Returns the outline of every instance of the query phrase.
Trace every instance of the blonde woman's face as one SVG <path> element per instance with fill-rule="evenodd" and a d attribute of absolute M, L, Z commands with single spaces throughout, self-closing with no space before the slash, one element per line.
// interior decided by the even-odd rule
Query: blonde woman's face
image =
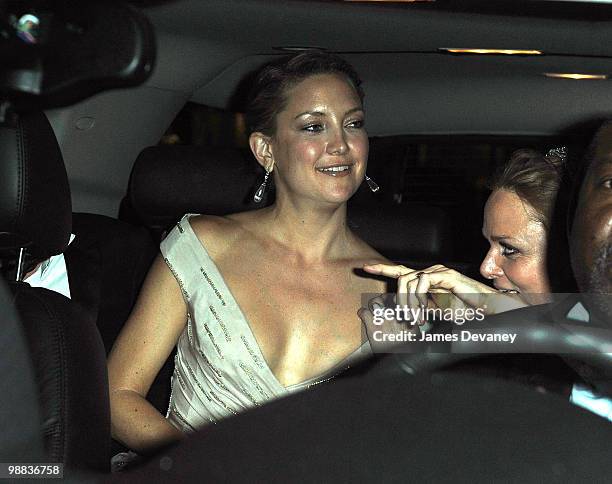
<path fill-rule="evenodd" d="M 364 113 L 361 101 L 352 85 L 342 76 L 333 74 L 311 75 L 288 90 L 286 107 L 276 117 L 276 130 L 272 142 L 277 190 L 277 197 L 282 193 L 335 203 L 347 201 L 357 189 L 363 180 L 367 164 L 368 150 L 368 138 L 364 123 Z"/>
<path fill-rule="evenodd" d="M 545 226 L 535 219 L 532 207 L 513 192 L 502 190 L 495 190 L 486 203 L 484 214 L 483 235 L 489 241 L 490 247 L 481 265 L 480 272 L 486 278 L 491 279 L 497 289 L 518 292 L 528 304 L 541 304 L 549 301 L 551 289 L 546 266 L 547 254 L 547 236 Z"/>

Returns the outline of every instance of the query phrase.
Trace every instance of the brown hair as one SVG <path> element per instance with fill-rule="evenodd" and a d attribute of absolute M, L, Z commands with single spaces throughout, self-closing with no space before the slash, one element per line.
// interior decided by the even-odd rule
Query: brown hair
<path fill-rule="evenodd" d="M 537 151 L 529 149 L 520 149 L 513 153 L 507 163 L 496 172 L 489 184 L 490 190 L 505 190 L 513 192 L 522 200 L 528 203 L 535 218 L 545 226 L 548 241 L 546 258 L 549 281 L 554 292 L 575 292 L 576 286 L 571 270 L 567 234 L 567 215 L 571 186 L 566 156 L 558 153 L 544 155 Z"/>
<path fill-rule="evenodd" d="M 555 205 L 561 186 L 565 180 L 565 158 L 557 154 L 549 154 L 545 155 L 532 149 L 521 149 L 514 152 L 506 164 L 496 172 L 489 184 L 490 190 L 506 190 L 514 193 L 530 205 L 537 220 L 543 224 L 546 228 L 550 230 Z"/>
<path fill-rule="evenodd" d="M 276 115 L 285 108 L 286 100 L 286 90 L 312 75 L 323 74 L 338 74 L 344 76 L 353 87 L 363 103 L 364 93 L 361 87 L 361 81 L 355 70 L 346 60 L 335 54 L 319 50 L 311 50 L 296 55 L 285 57 L 264 66 L 256 76 L 249 95 L 245 116 L 248 132 L 261 132 L 267 135 L 273 135 L 276 128 Z"/>

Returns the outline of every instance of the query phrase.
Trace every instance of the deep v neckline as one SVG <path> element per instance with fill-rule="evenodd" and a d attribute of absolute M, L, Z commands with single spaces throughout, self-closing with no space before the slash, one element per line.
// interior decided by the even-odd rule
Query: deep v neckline
<path fill-rule="evenodd" d="M 328 380 L 347 367 L 345 362 L 352 362 L 363 349 L 367 345 L 367 341 L 365 342 L 344 358 L 323 373 L 300 382 L 286 386 L 282 384 L 278 378 L 272 370 L 265 357 L 253 330 L 241 307 L 214 261 L 208 251 L 191 226 L 190 218 L 199 214 L 186 214 L 184 218 L 187 231 L 201 250 L 202 258 L 206 265 L 208 270 L 212 273 L 222 286 L 221 288 L 234 305 L 239 314 L 241 322 L 244 328 L 244 332 L 249 340 L 257 357 L 263 362 L 264 371 L 268 372 L 274 382 L 284 391 L 292 391 Z"/>

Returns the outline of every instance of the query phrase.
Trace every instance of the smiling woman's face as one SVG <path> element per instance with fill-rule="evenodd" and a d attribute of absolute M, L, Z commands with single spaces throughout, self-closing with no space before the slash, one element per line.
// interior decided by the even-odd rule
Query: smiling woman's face
<path fill-rule="evenodd" d="M 483 276 L 492 280 L 496 288 L 503 290 L 517 291 L 528 304 L 539 304 L 549 301 L 549 295 L 551 290 L 546 267 L 546 257 L 547 243 L 546 230 L 543 224 L 535 219 L 533 209 L 515 193 L 507 190 L 497 190 L 492 193 L 487 202 L 484 213 L 483 234 L 491 245 L 481 265 L 480 271 Z"/>
<path fill-rule="evenodd" d="M 348 200 L 358 188 L 364 177 L 368 153 L 368 139 L 364 124 L 364 114 L 361 102 L 355 89 L 344 76 L 333 74 L 323 74 L 310 76 L 289 89 L 286 94 L 287 100 L 285 107 L 276 117 L 276 129 L 271 142 L 274 160 L 275 180 L 278 196 L 289 194 L 299 194 L 308 198 L 338 203 Z"/>

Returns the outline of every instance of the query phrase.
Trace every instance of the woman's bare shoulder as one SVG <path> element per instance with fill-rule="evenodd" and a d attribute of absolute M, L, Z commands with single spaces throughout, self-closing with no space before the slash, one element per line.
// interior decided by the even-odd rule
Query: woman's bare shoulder
<path fill-rule="evenodd" d="M 189 223 L 194 231 L 198 236 L 213 237 L 217 235 L 223 235 L 232 229 L 231 220 L 224 216 L 209 215 L 205 214 L 198 215 L 192 216 L 189 219 Z"/>
<path fill-rule="evenodd" d="M 204 214 L 193 216 L 188 220 L 192 228 L 199 239 L 206 247 L 210 251 L 219 253 L 231 245 L 242 237 L 248 232 L 250 226 L 253 222 L 255 212 L 243 212 L 222 216 L 208 215 Z"/>
<path fill-rule="evenodd" d="M 228 245 L 228 242 L 235 239 L 239 233 L 241 227 L 233 220 L 227 216 L 219 216 L 202 214 L 200 215 L 192 216 L 189 220 L 191 227 L 198 238 L 209 252 L 218 252 Z"/>

